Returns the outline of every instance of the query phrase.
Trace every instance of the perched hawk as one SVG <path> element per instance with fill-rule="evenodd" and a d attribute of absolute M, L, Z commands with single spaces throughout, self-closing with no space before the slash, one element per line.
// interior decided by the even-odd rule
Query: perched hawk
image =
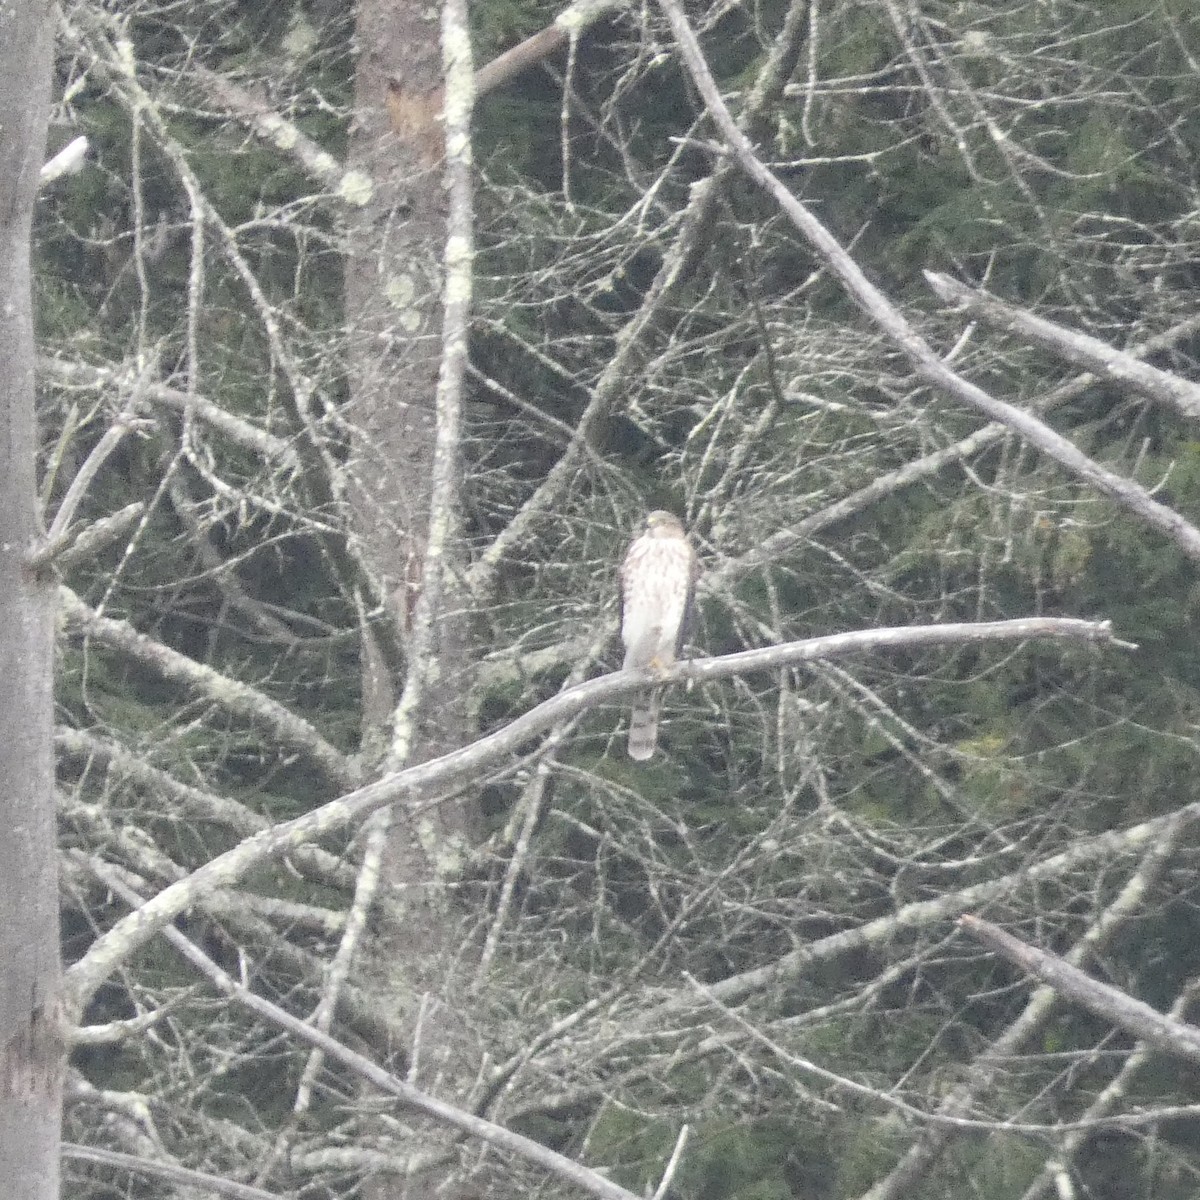
<path fill-rule="evenodd" d="M 660 669 L 673 664 L 682 647 L 693 601 L 697 568 L 696 555 L 678 518 L 667 511 L 653 511 L 646 517 L 641 534 L 631 543 L 620 569 L 622 608 L 622 637 L 626 651 L 623 668 L 630 670 Z M 648 689 L 636 696 L 632 709 L 627 751 L 634 760 L 650 759 L 656 747 L 658 715 L 661 702 L 661 689 Z"/>

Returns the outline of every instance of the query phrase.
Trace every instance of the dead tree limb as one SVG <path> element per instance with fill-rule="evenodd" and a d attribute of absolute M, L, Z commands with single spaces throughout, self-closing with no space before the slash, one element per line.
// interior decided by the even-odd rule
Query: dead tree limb
<path fill-rule="evenodd" d="M 866 275 L 842 245 L 760 160 L 751 141 L 732 118 L 678 0 L 658 0 L 674 34 L 687 69 L 723 139 L 742 171 L 774 200 L 859 307 L 882 330 L 910 362 L 919 377 L 936 390 L 1009 427 L 1049 457 L 1168 537 L 1190 558 L 1200 563 L 1200 531 L 1173 509 L 1155 500 L 1146 488 L 1107 469 L 1032 414 L 998 399 L 956 373 L 946 364 L 893 303 Z"/>
<path fill-rule="evenodd" d="M 1172 1019 L 1115 987 L 1098 981 L 1051 952 L 1031 946 L 989 922 L 970 915 L 964 915 L 958 919 L 961 928 L 1058 992 L 1163 1052 L 1200 1063 L 1200 1028 Z"/>
<path fill-rule="evenodd" d="M 1010 331 L 1049 349 L 1067 361 L 1083 367 L 1100 378 L 1127 385 L 1152 401 L 1171 407 L 1185 417 L 1200 420 L 1200 385 L 1173 373 L 1159 369 L 1092 336 L 1067 328 L 938 272 L 923 271 L 930 288 L 942 299 L 994 326 Z"/>
<path fill-rule="evenodd" d="M 503 727 L 462 748 L 412 766 L 357 789 L 302 816 L 257 833 L 165 889 L 100 936 L 67 973 L 68 990 L 78 1012 L 115 968 L 166 924 L 194 904 L 199 895 L 232 885 L 257 865 L 360 820 L 388 804 L 404 801 L 411 817 L 425 804 L 439 802 L 488 775 L 520 765 L 521 747 L 533 736 L 564 720 L 645 686 L 647 673 L 621 671 L 602 676 L 559 693 Z M 1073 619 L 1029 618 L 1024 620 L 859 631 L 817 638 L 680 664 L 656 676 L 656 681 L 709 680 L 868 651 L 1045 638 L 1096 643 L 1112 641 L 1110 624 Z"/>

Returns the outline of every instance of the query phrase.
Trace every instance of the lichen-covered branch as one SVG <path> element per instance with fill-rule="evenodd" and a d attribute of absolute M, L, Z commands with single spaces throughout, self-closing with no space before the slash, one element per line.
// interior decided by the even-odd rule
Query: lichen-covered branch
<path fill-rule="evenodd" d="M 356 782 L 351 763 L 308 722 L 257 689 L 221 673 L 135 630 L 130 623 L 97 614 L 73 591 L 64 585 L 58 590 L 65 632 L 80 639 L 89 639 L 130 657 L 166 680 L 178 683 L 215 703 L 229 713 L 248 719 L 269 731 L 279 742 L 309 759 L 333 786 L 345 788 Z"/>

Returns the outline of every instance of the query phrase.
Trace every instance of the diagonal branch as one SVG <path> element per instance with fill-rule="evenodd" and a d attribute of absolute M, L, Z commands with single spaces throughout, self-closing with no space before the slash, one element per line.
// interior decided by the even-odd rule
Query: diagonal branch
<path fill-rule="evenodd" d="M 552 23 L 496 57 L 479 69 L 475 76 L 474 85 L 477 98 L 499 87 L 530 67 L 544 60 L 567 44 L 568 41 L 610 13 L 618 11 L 626 6 L 626 0 L 573 0 L 555 19 Z"/>
<path fill-rule="evenodd" d="M 44 163 L 39 172 L 39 186 L 43 186 L 63 176 L 76 173 L 81 170 L 89 147 L 88 138 L 79 135 L 70 142 Z"/>
<path fill-rule="evenodd" d="M 166 926 L 162 931 L 170 943 L 223 994 L 343 1064 L 407 1106 L 493 1146 L 518 1155 L 604 1200 L 639 1200 L 636 1196 L 589 1168 L 562 1155 L 537 1142 L 445 1102 L 388 1073 L 371 1060 L 263 998 L 233 978 L 174 927 Z M 129 902 L 137 904 L 141 898 L 101 863 L 90 863 L 103 880 Z"/>
<path fill-rule="evenodd" d="M 69 485 L 50 526 L 44 542 L 30 558 L 30 566 L 39 566 L 67 544 L 67 531 L 90 486 L 106 460 L 112 455 L 126 435 L 140 424 L 131 414 L 122 414 L 111 424 L 91 451 Z"/>
<path fill-rule="evenodd" d="M 179 683 L 231 713 L 249 720 L 269 730 L 281 744 L 296 751 L 316 765 L 331 784 L 345 789 L 356 782 L 349 761 L 309 723 L 259 690 L 219 672 L 143 634 L 127 622 L 96 614 L 74 591 L 64 585 L 59 587 L 59 601 L 66 632 L 93 640 L 132 658 L 164 679 Z"/>
<path fill-rule="evenodd" d="M 1123 854 L 1145 853 L 1147 848 L 1170 840 L 1181 827 L 1200 821 L 1200 801 L 1135 826 L 1074 841 L 1059 853 L 1010 873 L 925 900 L 914 901 L 860 925 L 833 933 L 790 951 L 772 962 L 705 986 L 708 997 L 730 1009 L 755 997 L 776 995 L 792 981 L 811 976 L 816 967 L 887 946 L 910 933 L 956 920 L 966 910 L 1006 900 L 1024 888 L 1063 878 Z M 617 1043 L 626 1060 L 632 1055 L 645 1056 L 644 1045 L 692 1018 L 694 999 L 682 991 L 651 1005 L 641 1004 L 635 1014 L 622 1016 L 623 1038 Z M 525 1115 L 566 1109 L 596 1098 L 595 1087 L 581 1087 L 543 1096 L 538 1104 L 526 1108 Z M 575 1043 L 563 1051 L 564 1061 L 542 1062 L 543 1071 L 568 1071 L 578 1052 Z M 594 1001 L 563 1021 L 564 1026 L 577 1024 L 580 1017 L 596 1012 Z M 911 1189 L 882 1192 L 881 1196 L 911 1196 Z M 1060 1123 L 1053 1128 L 1066 1131 Z"/>
<path fill-rule="evenodd" d="M 1162 875 L 1175 852 L 1180 838 L 1196 818 L 1183 810 L 1173 815 L 1160 833 L 1151 842 L 1139 866 L 1114 900 L 1075 943 L 1066 957 L 1071 964 L 1081 964 L 1101 951 L 1130 918 L 1141 911 L 1147 890 Z M 1021 1013 L 971 1064 L 965 1078 L 940 1101 L 937 1114 L 958 1117 L 969 1112 L 977 1097 L 990 1091 L 1006 1063 L 1037 1034 L 1055 1009 L 1056 995 L 1050 987 L 1040 987 L 1033 992 Z M 862 1200 L 903 1200 L 914 1192 L 948 1146 L 953 1130 L 947 1125 L 929 1125 L 892 1168 L 863 1195 Z"/>
<path fill-rule="evenodd" d="M 269 819 L 232 797 L 212 793 L 180 781 L 168 772 L 152 765 L 145 756 L 95 732 L 61 726 L 55 729 L 55 749 L 61 764 L 63 759 L 83 760 L 86 769 L 102 773 L 110 787 L 125 785 L 137 789 L 176 816 L 215 824 L 243 838 L 270 828 Z M 353 885 L 355 873 L 351 865 L 340 857 L 316 846 L 304 846 L 296 849 L 289 860 L 296 869 L 325 885 L 347 888 Z"/>
<path fill-rule="evenodd" d="M 613 353 L 600 374 L 576 426 L 573 439 L 546 476 L 472 566 L 468 578 L 469 589 L 479 598 L 492 592 L 501 561 L 526 539 L 532 527 L 557 505 L 574 477 L 580 460 L 586 456 L 594 429 L 628 391 L 647 337 L 657 328 L 664 312 L 704 255 L 709 245 L 708 232 L 720 199 L 734 173 L 728 163 L 719 162 L 708 176 L 690 186 L 688 202 L 676 225 L 678 230 L 636 311 L 615 334 Z M 740 118 L 743 128 L 754 129 L 771 103 L 778 98 L 794 66 L 807 25 L 802 0 L 793 0 L 782 26 L 757 75 Z"/>
<path fill-rule="evenodd" d="M 66 973 L 73 1004 L 80 1010 L 115 968 L 166 924 L 192 905 L 200 894 L 230 886 L 259 864 L 344 827 L 389 804 L 403 800 L 412 816 L 423 803 L 440 801 L 498 769 L 507 771 L 518 764 L 522 746 L 528 739 L 557 723 L 646 686 L 646 673 L 618 671 L 581 684 L 547 700 L 505 726 L 471 744 L 366 785 L 307 814 L 258 833 L 168 887 L 105 932 Z M 656 677 L 658 681 L 709 680 L 863 652 L 1045 638 L 1096 643 L 1113 641 L 1108 623 L 1069 619 L 1031 618 L 1011 621 L 870 630 L 827 636 L 676 665 Z M 739 977 L 753 991 L 759 986 L 756 971 Z M 785 971 L 792 956 L 786 956 L 777 967 Z M 713 987 L 728 999 L 724 985 Z"/>
<path fill-rule="evenodd" d="M 136 394 L 138 399 L 157 404 L 189 417 L 194 417 L 215 429 L 268 462 L 277 462 L 290 469 L 298 469 L 299 459 L 295 450 L 289 442 L 260 428 L 253 423 L 226 410 L 216 403 L 201 396 L 148 380 L 138 380 Z M 41 374 L 71 387 L 109 388 L 127 386 L 129 381 L 125 373 L 112 368 L 95 366 L 42 355 L 38 361 L 38 369 Z"/>
<path fill-rule="evenodd" d="M 1040 1200 L 1052 1191 L 1061 1196 L 1074 1194 L 1061 1184 L 1067 1174 L 1067 1163 L 1082 1151 L 1089 1140 L 1090 1130 L 1086 1128 L 1072 1131 L 1064 1137 L 1060 1148 L 1044 1165 L 1040 1173 L 1023 1194 L 1020 1200 Z M 1107 1117 L 1112 1109 L 1125 1097 L 1136 1078 L 1151 1063 L 1153 1056 L 1151 1047 L 1140 1041 L 1137 1047 L 1125 1061 L 1117 1075 L 1107 1084 L 1081 1116 L 1081 1122 L 1096 1122 Z M 1190 1004 L 1195 999 L 1200 982 L 1193 980 L 1178 995 L 1168 1014 L 1171 1019 L 1182 1020 Z"/>
<path fill-rule="evenodd" d="M 814 534 L 861 512 L 871 505 L 939 472 L 984 452 L 1009 434 L 1006 425 L 994 421 L 946 447 L 929 453 L 873 478 L 871 482 L 780 529 L 740 556 L 725 561 L 713 570 L 706 571 L 702 584 L 712 591 L 719 592 L 755 567 L 773 564 L 795 546 Z M 1132 347 L 1126 354 L 1136 358 L 1169 348 L 1200 330 L 1200 316 L 1191 316 Z M 1097 381 L 1097 376 L 1085 371 L 1036 399 L 1032 407 L 1034 412 L 1045 413 L 1070 402 L 1082 394 Z M 531 671 L 545 669 L 532 653 L 526 660 Z M 571 662 L 572 652 L 568 647 L 560 657 Z"/>
<path fill-rule="evenodd" d="M 918 376 L 936 390 L 1007 426 L 1068 470 L 1162 532 L 1193 560 L 1200 561 L 1200 531 L 1173 509 L 1155 500 L 1144 487 L 1101 466 L 1038 418 L 995 397 L 957 374 L 943 361 L 890 300 L 867 277 L 841 244 L 759 159 L 751 142 L 731 117 L 678 0 L 659 0 L 677 41 L 684 63 L 732 155 L 745 174 L 768 193 L 842 284 L 849 296 L 884 332 L 911 363 Z"/>
<path fill-rule="evenodd" d="M 958 923 L 966 932 L 1044 982 L 1064 997 L 1072 1000 L 1167 1054 L 1200 1063 L 1200 1028 L 1165 1015 L 1117 988 L 1094 979 L 1059 956 L 1026 943 L 989 922 L 970 915 L 962 915 Z"/>
<path fill-rule="evenodd" d="M 1171 372 L 1159 369 L 1092 336 L 1064 327 L 938 272 L 924 271 L 924 275 L 932 290 L 942 299 L 994 326 L 1013 332 L 1049 349 L 1065 359 L 1092 372 L 1099 378 L 1125 384 L 1155 402 L 1170 406 L 1187 418 L 1200 419 L 1200 385 Z"/>
<path fill-rule="evenodd" d="M 232 1200 L 280 1200 L 278 1194 L 171 1163 L 155 1161 L 141 1156 L 100 1147 L 63 1143 L 62 1152 L 64 1160 L 92 1163 L 117 1168 L 135 1176 L 155 1179 L 189 1188 L 199 1188 L 202 1192 Z"/>
<path fill-rule="evenodd" d="M 360 200 L 364 181 L 357 178 L 357 173 L 348 171 L 337 159 L 306 134 L 293 122 L 280 115 L 266 100 L 222 73 L 212 70 L 196 60 L 189 64 L 189 78 L 201 86 L 209 96 L 224 108 L 245 120 L 260 138 L 293 157 L 295 161 L 313 179 L 352 203 Z"/>

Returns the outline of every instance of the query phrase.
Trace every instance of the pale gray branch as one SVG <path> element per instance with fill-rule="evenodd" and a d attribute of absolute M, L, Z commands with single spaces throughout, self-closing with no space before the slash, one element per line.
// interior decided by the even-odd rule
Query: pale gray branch
<path fill-rule="evenodd" d="M 59 601 L 65 629 L 75 636 L 94 640 L 137 661 L 164 679 L 180 683 L 229 712 L 253 721 L 271 731 L 281 744 L 298 752 L 318 767 L 329 781 L 339 787 L 353 786 L 355 778 L 349 761 L 309 723 L 257 689 L 221 673 L 137 631 L 127 622 L 98 615 L 72 590 L 64 585 L 59 588 Z"/>
<path fill-rule="evenodd" d="M 1094 373 L 1097 377 L 1128 385 L 1152 401 L 1165 404 L 1191 420 L 1200 418 L 1200 386 L 1171 372 L 1159 369 L 1092 336 L 1066 328 L 941 273 L 925 270 L 923 274 L 933 291 L 943 300 L 979 317 L 987 323 L 1020 335 L 1055 352 L 1061 357 Z"/>
<path fill-rule="evenodd" d="M 1028 944 L 991 923 L 970 915 L 963 915 L 958 922 L 964 930 L 1052 988 L 1062 996 L 1074 1001 L 1165 1053 L 1200 1063 L 1200 1028 L 1171 1018 L 1118 989 L 1094 979 L 1059 956 Z"/>
<path fill-rule="evenodd" d="M 279 1194 L 173 1164 L 104 1148 L 64 1143 L 62 1149 L 63 1159 L 99 1164 L 115 1167 L 137 1176 L 163 1180 L 169 1183 L 201 1189 L 205 1192 L 234 1200 L 279 1200 Z"/>
<path fill-rule="evenodd" d="M 66 175 L 76 173 L 82 168 L 88 148 L 88 139 L 82 135 L 75 138 L 43 164 L 39 173 L 39 187 Z"/>
<path fill-rule="evenodd" d="M 872 504 L 962 461 L 982 453 L 1005 437 L 1009 431 L 1004 424 L 994 421 L 964 438 L 876 477 L 863 487 L 779 530 L 745 553 L 705 573 L 704 582 L 710 589 L 717 590 L 759 565 L 771 564 L 806 538 L 864 510 Z M 1169 348 L 1200 330 L 1200 316 L 1192 316 L 1134 346 L 1128 353 L 1135 358 Z M 1048 412 L 1075 399 L 1096 381 L 1096 375 L 1086 372 L 1058 386 L 1035 401 L 1031 408 L 1038 413 Z M 530 661 L 530 672 L 547 668 L 532 652 L 523 662 Z M 545 661 L 550 662 L 549 651 L 540 651 Z"/>
<path fill-rule="evenodd" d="M 759 159 L 750 140 L 731 117 L 678 0 L 658 0 L 675 35 L 683 60 L 713 119 L 741 169 L 774 200 L 863 311 L 886 333 L 924 381 L 939 391 L 1006 425 L 1076 476 L 1089 483 L 1165 535 L 1193 560 L 1200 561 L 1200 531 L 1173 509 L 1155 500 L 1144 487 L 1103 467 L 1035 416 L 996 398 L 954 372 L 926 342 L 892 302 L 866 276 L 858 265 L 828 230 Z"/>
<path fill-rule="evenodd" d="M 478 70 L 474 83 L 477 98 L 497 88 L 535 64 L 543 61 L 565 45 L 572 36 L 576 36 L 605 16 L 626 7 L 627 0 L 574 0 L 555 18 L 554 22 L 493 59 Z"/>
<path fill-rule="evenodd" d="M 1082 1115 L 1082 1120 L 1092 1122 L 1103 1119 L 1127 1094 L 1131 1085 L 1152 1059 L 1151 1048 L 1144 1042 L 1140 1042 L 1134 1052 L 1127 1058 L 1118 1074 L 1103 1089 Z M 1069 1133 L 1063 1140 L 1062 1148 L 1044 1166 L 1040 1174 L 1022 1195 L 1021 1200 L 1040 1200 L 1056 1187 L 1059 1175 L 1066 1172 L 1065 1162 L 1084 1149 L 1088 1141 L 1087 1129 L 1080 1129 Z M 1187 1008 L 1195 997 L 1200 984 L 1194 981 L 1183 989 L 1173 1004 L 1168 1014 L 1171 1019 L 1182 1020 Z"/>
<path fill-rule="evenodd" d="M 408 768 L 364 786 L 309 813 L 256 834 L 159 893 L 98 938 L 85 955 L 66 972 L 74 1004 L 80 1008 L 118 965 L 168 922 L 194 904 L 198 895 L 232 885 L 256 865 L 361 819 L 385 805 L 403 800 L 412 812 L 422 803 L 441 801 L 495 769 L 512 765 L 523 743 L 558 722 L 646 686 L 646 673 L 623 671 L 605 675 L 558 694 L 498 730 L 465 747 Z M 863 652 L 1044 638 L 1100 643 L 1112 640 L 1108 623 L 1070 619 L 1030 618 L 1012 621 L 870 630 L 828 636 L 679 664 L 655 676 L 656 681 L 709 680 Z M 714 986 L 714 991 L 758 990 L 778 971 L 788 971 L 799 951 L 770 966 Z M 839 936 L 862 935 L 862 928 Z M 1047 862 L 1059 863 L 1062 855 Z"/>
<path fill-rule="evenodd" d="M 161 929 L 169 942 L 225 995 L 345 1065 L 383 1091 L 398 1098 L 402 1103 L 466 1134 L 521 1157 L 604 1200 L 640 1200 L 636 1196 L 588 1168 L 524 1136 L 444 1102 L 399 1079 L 328 1035 L 251 991 L 228 974 L 179 931 L 169 925 Z M 131 904 L 141 899 L 115 877 L 107 880 Z M 102 864 L 97 864 L 99 874 L 109 876 Z"/>
<path fill-rule="evenodd" d="M 47 533 L 45 545 L 35 554 L 34 558 L 52 557 L 57 549 L 65 545 L 68 526 L 92 482 L 107 459 L 116 449 L 127 433 L 137 426 L 138 422 L 129 415 L 123 415 L 111 424 L 90 452 L 70 483 Z"/>
<path fill-rule="evenodd" d="M 30 567 L 36 570 L 52 560 L 62 572 L 78 562 L 94 557 L 120 538 L 145 515 L 146 507 L 145 502 L 135 501 L 110 515 L 71 531 L 69 535 L 54 544 L 45 544 L 30 556 Z"/>
<path fill-rule="evenodd" d="M 55 747 L 59 756 L 81 759 L 107 773 L 109 784 L 129 784 L 168 807 L 176 818 L 187 817 L 200 822 L 213 822 L 243 837 L 269 829 L 270 821 L 234 798 L 209 792 L 185 783 L 147 761 L 145 756 L 91 731 L 60 727 L 55 730 Z M 349 888 L 354 884 L 355 871 L 347 861 L 316 846 L 304 846 L 296 849 L 290 857 L 297 867 L 325 884 Z"/>
<path fill-rule="evenodd" d="M 228 437 L 233 442 L 251 450 L 267 462 L 276 462 L 293 470 L 300 464 L 295 450 L 288 441 L 267 432 L 250 422 L 229 412 L 203 397 L 158 383 L 139 380 L 136 385 L 138 399 L 161 405 L 183 415 L 192 416 Z M 131 379 L 117 370 L 43 356 L 37 361 L 40 373 L 68 386 L 104 389 L 109 388 L 118 389 L 132 386 Z"/>
<path fill-rule="evenodd" d="M 197 83 L 222 107 L 247 122 L 261 138 L 292 157 L 312 178 L 326 186 L 332 192 L 341 193 L 347 173 L 342 164 L 292 122 L 281 116 L 267 101 L 228 77 L 197 62 L 191 62 L 188 77 Z M 347 188 L 350 197 L 358 194 L 354 185 Z"/>
<path fill-rule="evenodd" d="M 1164 828 L 1150 841 L 1141 863 L 1114 900 L 1069 951 L 1068 961 L 1079 965 L 1104 947 L 1127 921 L 1141 911 L 1148 887 L 1159 878 L 1173 855 L 1182 832 L 1189 827 L 1196 815 L 1180 811 L 1169 818 Z M 1006 1063 L 1040 1030 L 1055 1008 L 1057 998 L 1050 987 L 1042 987 L 1034 990 L 1021 1014 L 970 1064 L 967 1076 L 940 1101 L 936 1112 L 950 1117 L 967 1114 L 978 1096 L 989 1091 Z M 902 1200 L 911 1195 L 948 1146 L 953 1129 L 943 1124 L 929 1126 L 891 1169 L 866 1192 L 861 1200 Z"/>

